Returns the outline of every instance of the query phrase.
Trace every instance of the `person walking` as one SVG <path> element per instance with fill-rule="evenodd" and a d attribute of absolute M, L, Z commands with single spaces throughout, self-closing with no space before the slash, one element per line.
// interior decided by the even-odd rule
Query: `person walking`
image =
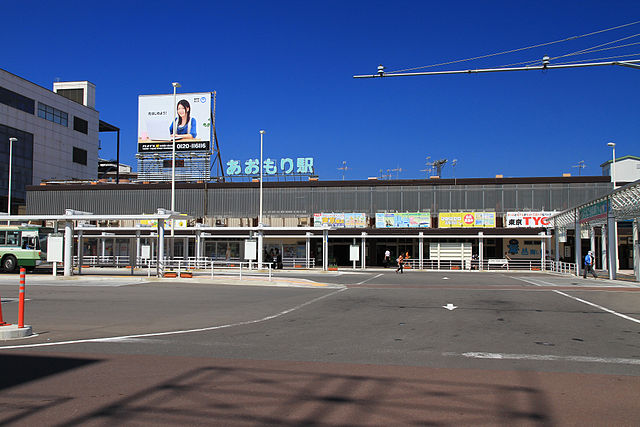
<path fill-rule="evenodd" d="M 403 273 L 403 263 L 404 259 L 402 253 L 397 259 L 397 264 L 398 266 L 395 272 L 398 273 Z"/>
<path fill-rule="evenodd" d="M 593 275 L 594 278 L 598 278 L 594 270 L 595 261 L 594 256 L 592 251 L 589 251 L 585 257 L 584 260 L 584 267 L 583 278 L 586 279 L 589 272 Z"/>
<path fill-rule="evenodd" d="M 387 268 L 390 262 L 390 258 L 391 254 L 388 248 L 385 252 L 384 254 L 384 258 L 383 262 L 384 268 Z"/>

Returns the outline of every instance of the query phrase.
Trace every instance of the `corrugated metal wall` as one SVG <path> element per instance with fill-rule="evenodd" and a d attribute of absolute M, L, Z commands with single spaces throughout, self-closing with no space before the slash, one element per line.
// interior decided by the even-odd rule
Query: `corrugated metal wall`
<path fill-rule="evenodd" d="M 315 213 L 326 212 L 363 212 L 370 216 L 380 211 L 431 211 L 433 215 L 440 211 L 481 210 L 501 212 L 520 210 L 564 210 L 603 195 L 610 191 L 611 183 L 592 183 L 538 184 L 408 186 L 286 187 L 264 189 L 264 214 L 275 216 L 311 216 Z M 134 214 L 155 212 L 159 207 L 171 208 L 171 189 L 132 188 L 122 185 L 123 189 L 105 190 L 100 189 L 27 191 L 27 214 L 61 214 L 68 208 L 91 212 L 97 214 Z M 215 187 L 206 191 L 202 188 L 176 189 L 176 210 L 198 217 L 206 216 L 211 217 L 257 217 L 259 208 L 259 189 L 253 188 Z"/>

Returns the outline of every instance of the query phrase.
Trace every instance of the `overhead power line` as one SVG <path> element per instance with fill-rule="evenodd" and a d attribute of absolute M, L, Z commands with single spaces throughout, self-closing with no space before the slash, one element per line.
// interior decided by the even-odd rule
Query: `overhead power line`
<path fill-rule="evenodd" d="M 458 63 L 480 59 L 527 50 L 555 44 L 578 39 L 606 32 L 611 31 L 640 23 L 640 21 L 636 21 L 630 23 L 617 26 L 580 35 L 570 37 L 558 40 L 525 47 L 498 52 L 469 58 L 445 62 L 429 65 L 398 70 L 390 71 L 388 73 L 403 73 L 409 71 L 417 70 L 445 65 L 449 65 Z"/>

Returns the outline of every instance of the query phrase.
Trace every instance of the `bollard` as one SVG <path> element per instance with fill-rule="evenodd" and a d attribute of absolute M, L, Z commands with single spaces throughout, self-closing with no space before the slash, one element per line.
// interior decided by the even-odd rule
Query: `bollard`
<path fill-rule="evenodd" d="M 18 328 L 24 328 L 24 314 L 25 292 L 25 278 L 26 268 L 20 268 L 20 276 L 19 299 L 19 303 L 18 324 Z"/>

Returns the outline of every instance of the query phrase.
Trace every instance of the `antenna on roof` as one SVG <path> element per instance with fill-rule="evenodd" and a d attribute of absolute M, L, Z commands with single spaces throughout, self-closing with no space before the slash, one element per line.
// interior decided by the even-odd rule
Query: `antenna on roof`
<path fill-rule="evenodd" d="M 581 174 L 581 170 L 586 167 L 584 160 L 582 160 L 578 162 L 578 164 L 571 166 L 578 169 L 578 173 L 579 177 Z"/>
<path fill-rule="evenodd" d="M 342 162 L 342 167 L 338 167 L 337 169 L 342 171 L 342 179 L 344 182 L 345 178 L 345 172 L 350 169 L 347 166 L 347 162 L 345 161 Z"/>
<path fill-rule="evenodd" d="M 396 179 L 399 179 L 399 173 L 403 171 L 403 169 L 399 167 L 399 165 L 395 168 L 390 170 L 393 172 L 396 172 Z"/>
<path fill-rule="evenodd" d="M 432 164 L 429 160 L 432 158 L 429 156 L 426 157 L 426 162 L 425 164 L 426 168 L 419 171 L 427 173 L 425 178 L 428 179 L 429 177 L 429 173 L 431 173 L 433 168 L 432 165 Z"/>

